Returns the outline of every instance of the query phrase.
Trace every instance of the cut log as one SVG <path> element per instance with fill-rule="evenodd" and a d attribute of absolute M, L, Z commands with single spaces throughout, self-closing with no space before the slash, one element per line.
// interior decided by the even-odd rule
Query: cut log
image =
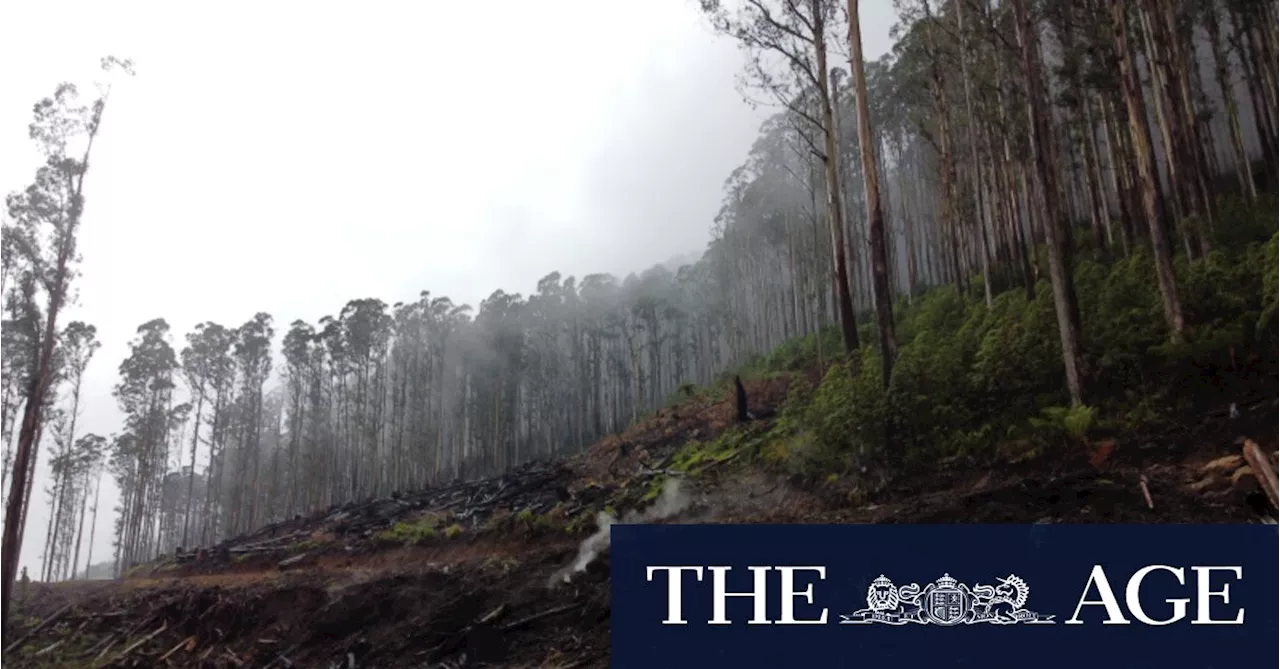
<path fill-rule="evenodd" d="M 279 561 L 278 566 L 281 570 L 285 570 L 291 567 L 297 566 L 301 564 L 309 557 L 309 553 L 305 552 L 298 555 Z"/>
<path fill-rule="evenodd" d="M 506 625 L 501 629 L 504 631 L 512 631 L 519 629 L 542 619 L 580 608 L 582 604 L 571 604 L 550 609 L 511 623 Z"/>
<path fill-rule="evenodd" d="M 188 653 L 193 648 L 196 640 L 196 636 L 190 636 L 181 641 L 158 659 L 161 663 L 166 660 L 184 646 L 188 646 Z"/>
<path fill-rule="evenodd" d="M 125 648 L 116 659 L 115 662 L 120 662 L 132 652 L 167 629 L 167 621 L 154 631 Z"/>
<path fill-rule="evenodd" d="M 70 610 L 71 606 L 69 604 L 64 606 L 38 624 L 37 626 L 4 648 L 4 653 L 9 653 L 18 648 L 31 637 L 60 619 Z"/>
<path fill-rule="evenodd" d="M 105 648 L 98 656 L 99 659 L 110 647 L 114 645 L 118 635 L 116 632 L 95 643 L 91 648 L 84 652 L 83 657 L 87 657 L 92 654 L 100 648 Z"/>
<path fill-rule="evenodd" d="M 1232 454 L 1215 459 L 1206 464 L 1202 469 L 1205 474 L 1216 473 L 1222 475 L 1228 475 L 1229 472 L 1233 472 L 1245 464 L 1244 458 L 1239 455 Z"/>
<path fill-rule="evenodd" d="M 506 606 L 505 604 L 501 604 L 495 609 L 481 618 L 478 622 L 482 624 L 491 623 L 505 612 Z"/>
<path fill-rule="evenodd" d="M 1273 508 L 1280 508 L 1280 493 L 1278 489 L 1277 474 L 1270 460 L 1257 443 L 1250 439 L 1246 439 L 1243 446 L 1243 455 L 1268 498 Z"/>

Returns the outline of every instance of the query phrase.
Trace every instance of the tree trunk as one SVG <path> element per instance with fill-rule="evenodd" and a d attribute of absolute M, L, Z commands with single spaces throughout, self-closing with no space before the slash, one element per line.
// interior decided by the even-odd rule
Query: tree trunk
<path fill-rule="evenodd" d="M 96 529 L 96 522 L 100 499 L 101 475 L 100 473 L 95 488 L 94 502 L 90 524 L 90 533 L 86 553 L 86 579 L 88 579 L 90 570 L 92 566 L 92 552 Z"/>
<path fill-rule="evenodd" d="M 1184 324 L 1174 271 L 1172 254 L 1160 217 L 1154 170 L 1145 116 L 1141 107 L 1141 90 L 1128 41 L 1128 33 L 1125 17 L 1125 3 L 1121 0 L 1109 0 L 1115 43 L 1120 62 L 1123 90 L 1128 112 L 1131 139 L 1135 149 L 1138 180 L 1154 253 L 1158 281 L 1167 325 L 1172 339 L 1180 339 L 1184 330 Z"/>
<path fill-rule="evenodd" d="M 79 564 L 79 557 L 82 544 L 84 522 L 87 515 L 89 497 L 88 492 L 90 483 L 87 471 L 84 478 L 81 503 L 78 519 L 78 525 L 75 537 L 75 544 L 70 566 L 69 580 L 75 580 L 76 576 L 76 571 Z"/>
<path fill-rule="evenodd" d="M 1021 46 L 1024 76 L 1027 83 L 1028 111 L 1033 156 L 1036 164 L 1036 174 L 1046 205 L 1045 235 L 1049 259 L 1049 268 L 1067 383 L 1073 406 L 1083 402 L 1083 383 L 1080 356 L 1080 335 L 1079 314 L 1071 268 L 1065 253 L 1067 247 L 1058 202 L 1058 191 L 1048 149 L 1053 137 L 1048 112 L 1044 107 L 1044 92 L 1038 56 L 1039 51 L 1037 34 L 1028 14 L 1025 0 L 1012 0 Z"/>
<path fill-rule="evenodd" d="M 1208 2 L 1204 8 L 1205 28 L 1208 35 L 1214 64 L 1216 79 L 1222 93 L 1232 145 L 1236 160 L 1235 170 L 1241 191 L 1251 202 L 1257 198 L 1257 192 L 1251 164 L 1243 137 L 1235 91 L 1228 69 L 1228 57 L 1222 48 L 1221 25 L 1217 15 L 1216 1 Z"/>
<path fill-rule="evenodd" d="M 834 130 L 835 126 L 828 74 L 824 15 L 819 0 L 810 0 L 816 25 L 814 30 L 817 74 L 824 129 L 825 149 L 824 164 L 826 172 L 827 207 L 829 214 L 833 250 L 835 295 L 846 353 L 851 353 L 859 348 L 856 318 L 849 286 L 849 274 L 844 251 L 845 224 L 840 195 L 840 177 L 838 167 L 839 148 Z"/>
<path fill-rule="evenodd" d="M 857 101 L 858 133 L 867 215 L 873 277 L 873 294 L 881 349 L 883 382 L 885 389 L 889 386 L 896 350 L 891 294 L 887 266 L 887 253 L 884 216 L 880 200 L 880 189 L 874 151 L 873 134 L 871 129 L 861 39 L 858 0 L 848 0 L 850 61 L 853 78 L 853 89 Z"/>
<path fill-rule="evenodd" d="M 1111 175 L 1121 212 L 1121 226 L 1123 250 L 1127 256 L 1130 252 L 1131 248 L 1139 239 L 1139 220 L 1146 220 L 1142 213 L 1141 196 L 1135 193 L 1136 172 L 1136 163 L 1130 150 L 1131 134 L 1118 127 L 1114 101 L 1109 99 L 1101 103 L 1107 142 L 1110 151 Z M 1158 199 L 1156 207 L 1159 211 L 1160 204 Z"/>

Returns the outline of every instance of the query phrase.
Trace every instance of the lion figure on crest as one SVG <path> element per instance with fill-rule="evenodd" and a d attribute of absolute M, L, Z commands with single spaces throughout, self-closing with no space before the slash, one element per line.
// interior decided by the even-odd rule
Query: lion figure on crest
<path fill-rule="evenodd" d="M 892 611 L 898 608 L 901 600 L 897 589 L 889 579 L 882 575 L 871 583 L 867 591 L 867 605 L 874 612 Z"/>

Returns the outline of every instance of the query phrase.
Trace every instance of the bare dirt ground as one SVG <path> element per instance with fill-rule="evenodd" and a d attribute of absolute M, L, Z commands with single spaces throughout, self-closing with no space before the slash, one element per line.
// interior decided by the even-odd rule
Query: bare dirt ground
<path fill-rule="evenodd" d="M 732 424 L 732 405 L 712 398 L 693 398 L 604 440 L 569 462 L 529 464 L 499 477 L 351 505 L 265 528 L 208 550 L 141 566 L 120 580 L 31 585 L 17 608 L 25 621 L 4 637 L 4 664 L 14 667 L 407 667 L 604 668 L 609 662 L 609 590 L 607 553 L 561 580 L 603 510 L 625 514 L 650 505 L 675 451 L 691 439 L 710 440 Z M 1239 453 L 1238 439 L 1249 436 L 1275 458 L 1277 414 L 1273 398 L 1244 407 L 1235 419 L 1221 406 L 1178 433 L 1119 438 L 1069 452 L 1012 463 L 1008 459 L 951 461 L 900 477 L 880 493 L 854 496 L 842 480 L 813 482 L 728 458 L 680 479 L 688 502 L 677 515 L 656 522 L 890 523 L 1202 523 L 1259 522 L 1260 494 Z M 749 428 L 764 430 L 787 394 L 787 377 L 750 381 L 751 411 L 762 418 Z M 388 535 L 389 529 L 430 526 L 429 536 Z"/>

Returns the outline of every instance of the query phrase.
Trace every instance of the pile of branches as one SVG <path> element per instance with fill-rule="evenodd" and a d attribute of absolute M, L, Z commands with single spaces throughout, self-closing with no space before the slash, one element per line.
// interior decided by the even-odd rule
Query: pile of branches
<path fill-rule="evenodd" d="M 91 606 L 65 605 L 4 646 L 5 662 L 19 660 L 73 662 L 95 667 L 146 667 L 165 666 L 171 659 L 197 663 L 202 666 L 241 667 L 248 661 L 243 649 L 235 651 L 227 643 L 244 630 L 235 629 L 239 620 L 241 626 L 253 624 L 243 614 L 244 607 L 224 599 L 219 591 L 183 588 L 133 597 L 116 597 L 106 602 L 98 601 Z M 262 639 L 259 645 L 268 644 L 258 655 L 271 654 L 270 639 Z M 279 657 L 265 659 L 265 666 L 273 666 Z"/>
<path fill-rule="evenodd" d="M 449 514 L 453 521 L 476 529 L 498 511 L 545 513 L 560 504 L 569 513 L 577 513 L 598 501 L 608 491 L 592 488 L 575 494 L 569 490 L 576 477 L 575 473 L 560 463 L 531 462 L 512 469 L 500 476 L 470 481 L 460 481 L 415 492 L 395 492 L 390 497 L 347 503 L 306 519 L 296 518 L 266 526 L 250 534 L 227 540 L 211 548 L 176 552 L 176 560 L 183 562 L 199 558 L 228 559 L 232 556 L 287 552 L 319 531 L 345 538 L 366 538 L 411 515 L 426 511 Z"/>
<path fill-rule="evenodd" d="M 412 493 L 396 493 L 389 498 L 345 505 L 322 521 L 333 533 L 345 536 L 367 536 L 386 527 L 411 512 L 430 511 L 450 514 L 455 521 L 477 527 L 499 510 L 528 510 L 533 513 L 544 513 L 559 504 L 573 501 L 568 488 L 574 477 L 573 472 L 558 463 L 534 462 L 517 467 L 498 477 L 462 482 Z"/>

